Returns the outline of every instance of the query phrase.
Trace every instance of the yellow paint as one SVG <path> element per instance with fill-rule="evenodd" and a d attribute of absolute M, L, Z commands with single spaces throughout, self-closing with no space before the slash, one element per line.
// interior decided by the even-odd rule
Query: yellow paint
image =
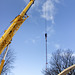
<path fill-rule="evenodd" d="M 10 22 L 12 23 L 9 28 L 8 28 L 0 39 L 0 55 L 6 47 L 6 46 L 10 44 L 13 37 L 17 31 L 23 23 L 28 17 L 29 16 L 25 17 L 25 14 L 33 3 L 34 3 L 34 0 L 30 0 L 30 2 L 28 4 L 21 13 L 22 14 L 18 15 L 13 21 Z"/>
<path fill-rule="evenodd" d="M 20 15 L 18 15 L 15 19 L 11 21 L 12 24 L 10 26 L 6 31 L 5 29 L 5 32 L 1 38 L 0 39 L 0 54 L 3 52 L 6 47 L 10 44 L 13 37 L 23 23 L 29 16 L 25 17 L 26 12 L 27 12 L 30 7 L 34 2 L 34 0 L 30 0 L 30 1 L 23 11 L 22 11 Z M 1 75 L 1 74 L 5 60 L 4 59 L 6 55 L 7 52 L 6 51 L 3 59 L 1 62 L 0 67 L 0 75 Z"/>
<path fill-rule="evenodd" d="M 67 74 L 75 68 L 75 64 L 67 68 L 57 75 L 66 75 Z"/>
<path fill-rule="evenodd" d="M 1 64 L 0 65 L 0 75 L 1 75 L 2 70 L 5 60 L 2 60 Z"/>

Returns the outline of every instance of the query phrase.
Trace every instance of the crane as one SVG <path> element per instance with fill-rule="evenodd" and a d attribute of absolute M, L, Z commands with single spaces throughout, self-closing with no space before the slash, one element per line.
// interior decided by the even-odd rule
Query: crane
<path fill-rule="evenodd" d="M 20 13 L 20 15 L 17 16 L 17 17 L 16 16 L 15 19 L 10 22 L 11 24 L 10 27 L 7 30 L 5 30 L 5 32 L 4 32 L 3 36 L 0 38 L 0 54 L 4 51 L 5 48 L 6 48 L 6 50 L 3 58 L 0 65 L 0 75 L 1 75 L 2 69 L 3 69 L 3 66 L 5 61 L 5 59 L 8 49 L 10 43 L 11 43 L 11 41 L 16 32 L 17 32 L 21 25 L 24 23 L 24 21 L 30 16 L 27 15 L 27 12 L 34 2 L 34 0 L 30 0 L 30 2 L 28 3 L 28 5 L 24 8 L 24 10 Z M 75 65 L 73 65 L 68 68 L 64 70 L 60 73 L 58 75 L 65 75 L 75 68 Z M 7 48 L 6 48 L 7 47 Z"/>
<path fill-rule="evenodd" d="M 75 64 L 67 68 L 57 75 L 65 75 L 75 68 Z"/>
<path fill-rule="evenodd" d="M 6 29 L 3 35 L 0 39 L 0 54 L 2 54 L 2 52 L 4 51 L 5 48 L 6 48 L 6 51 L 4 55 L 4 56 L 1 62 L 1 64 L 0 64 L 0 75 L 1 75 L 1 72 L 5 61 L 6 54 L 8 49 L 8 47 L 12 40 L 12 39 L 15 34 L 27 18 L 30 17 L 27 15 L 27 12 L 32 5 L 32 4 L 34 4 L 34 0 L 30 0 L 30 2 L 28 3 L 28 5 L 24 8 L 24 10 L 20 13 L 20 15 L 17 16 L 17 17 L 15 17 L 15 19 L 10 22 L 11 24 L 10 27 L 7 30 Z M 7 47 L 7 48 L 6 48 Z"/>

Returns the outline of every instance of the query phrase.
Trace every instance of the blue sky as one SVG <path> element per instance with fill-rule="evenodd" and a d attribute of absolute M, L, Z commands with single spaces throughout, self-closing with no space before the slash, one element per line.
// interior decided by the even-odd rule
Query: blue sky
<path fill-rule="evenodd" d="M 30 9 L 27 14 L 30 16 L 23 24 L 16 34 L 13 38 L 12 42 L 10 46 L 10 48 L 13 48 L 16 54 L 16 58 L 15 63 L 14 62 L 15 67 L 11 73 L 8 75 L 43 75 L 41 71 L 43 70 L 41 69 L 45 69 L 45 39 L 44 35 L 45 29 L 45 19 L 47 23 L 48 41 L 48 58 L 52 55 L 50 54 L 60 48 L 63 49 L 70 49 L 74 51 L 75 54 L 74 48 L 75 49 L 75 16 L 75 9 L 74 11 L 75 5 L 75 0 L 40 0 L 35 0 L 35 2 L 33 6 Z M 29 0 L 0 0 L 0 38 L 3 33 L 5 29 L 6 29 L 10 26 L 10 22 L 18 15 L 20 14 L 24 7 L 28 4 Z M 45 6 L 46 4 L 46 8 L 45 10 Z M 45 14 L 46 11 L 46 16 Z"/>

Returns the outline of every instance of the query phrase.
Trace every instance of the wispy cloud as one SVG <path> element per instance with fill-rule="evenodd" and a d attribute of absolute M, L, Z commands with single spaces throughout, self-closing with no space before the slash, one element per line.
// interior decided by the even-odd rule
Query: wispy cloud
<path fill-rule="evenodd" d="M 55 32 L 54 27 L 53 25 L 49 26 L 47 28 L 48 37 L 52 36 L 54 33 Z"/>
<path fill-rule="evenodd" d="M 72 56 L 74 56 L 75 58 L 75 54 L 74 52 Z"/>
<path fill-rule="evenodd" d="M 35 0 L 35 3 L 33 4 L 31 9 L 35 7 L 39 6 L 39 0 Z M 24 1 L 27 5 L 29 2 L 29 0 L 24 0 Z"/>
<path fill-rule="evenodd" d="M 42 9 L 42 13 L 44 14 L 40 15 L 47 20 L 51 20 L 52 22 L 53 24 L 54 22 L 54 13 L 55 15 L 54 11 L 55 9 L 53 8 L 55 8 L 53 3 L 52 0 L 48 0 L 43 4 Z"/>
<path fill-rule="evenodd" d="M 55 15 L 56 13 L 56 9 L 57 9 L 55 5 L 60 3 L 62 0 L 48 0 L 39 2 L 41 1 L 39 0 L 35 0 L 34 4 L 33 4 L 31 9 L 30 10 L 34 9 L 35 10 L 41 13 L 41 17 L 44 18 L 49 21 L 49 20 L 53 22 L 51 23 L 54 24 Z M 28 4 L 29 0 L 24 0 L 25 3 Z M 42 7 L 41 8 L 41 6 L 42 6 Z"/>
<path fill-rule="evenodd" d="M 28 4 L 29 0 L 24 0 L 25 3 Z"/>
<path fill-rule="evenodd" d="M 55 0 L 56 3 L 60 3 L 60 0 Z"/>
<path fill-rule="evenodd" d="M 56 44 L 54 45 L 56 49 L 60 49 L 60 44 Z"/>
<path fill-rule="evenodd" d="M 25 40 L 25 43 L 28 44 L 29 43 L 36 44 L 40 38 L 38 35 L 37 37 Z"/>
<path fill-rule="evenodd" d="M 52 54 L 48 54 L 47 56 L 49 61 L 50 60 L 52 56 Z"/>
<path fill-rule="evenodd" d="M 36 41 L 35 39 L 34 39 L 31 40 L 34 45 Z"/>
<path fill-rule="evenodd" d="M 53 25 L 54 23 L 54 17 L 56 13 L 56 9 L 55 4 L 61 3 L 60 2 L 60 0 L 47 0 L 42 6 L 42 15 L 41 16 L 47 20 L 49 21 L 50 19 L 52 22 Z"/>
<path fill-rule="evenodd" d="M 25 42 L 26 44 L 30 43 L 35 44 L 36 43 L 36 39 L 27 39 L 29 40 L 25 40 Z"/>

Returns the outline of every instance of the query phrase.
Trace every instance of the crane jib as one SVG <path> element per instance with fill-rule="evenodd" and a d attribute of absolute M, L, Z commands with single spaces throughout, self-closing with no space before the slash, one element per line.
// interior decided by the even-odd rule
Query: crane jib
<path fill-rule="evenodd" d="M 30 0 L 30 2 L 28 4 L 21 13 L 21 14 L 17 16 L 14 20 L 11 21 L 12 24 L 10 26 L 3 35 L 0 39 L 0 55 L 2 53 L 7 45 L 10 44 L 13 37 L 17 31 L 23 23 L 28 17 L 28 16 L 27 14 L 25 18 L 25 15 L 30 8 L 34 2 L 34 0 Z M 10 32 L 11 32 L 11 33 L 10 34 Z"/>
<path fill-rule="evenodd" d="M 27 13 L 32 5 L 31 3 L 31 6 L 29 8 L 26 12 Z"/>
<path fill-rule="evenodd" d="M 35 0 L 34 0 L 30 7 L 29 8 L 26 12 L 26 14 L 34 3 Z M 30 0 L 30 1 L 31 1 L 32 0 Z"/>

